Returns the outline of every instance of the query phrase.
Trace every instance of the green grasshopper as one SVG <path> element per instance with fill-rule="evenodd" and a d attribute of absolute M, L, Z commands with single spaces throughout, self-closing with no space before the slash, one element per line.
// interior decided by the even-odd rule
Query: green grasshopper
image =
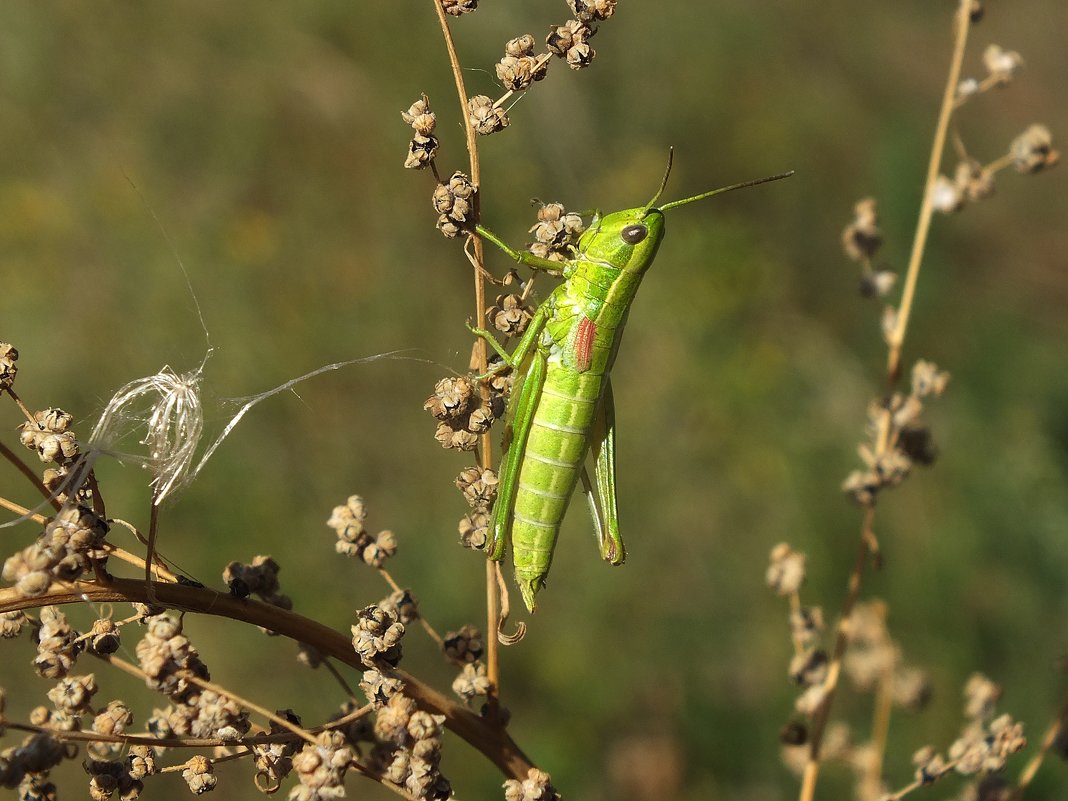
<path fill-rule="evenodd" d="M 602 558 L 614 566 L 624 562 L 625 550 L 619 528 L 615 482 L 615 426 L 613 397 L 609 375 L 616 357 L 629 310 L 644 274 L 652 264 L 664 234 L 664 211 L 718 194 L 787 177 L 791 172 L 729 186 L 657 206 L 670 172 L 671 161 L 657 194 L 644 206 L 602 216 L 596 211 L 588 228 L 581 236 L 570 259 L 562 263 L 514 249 L 479 224 L 475 231 L 517 262 L 564 278 L 534 313 L 526 331 L 512 353 L 506 352 L 489 331 L 468 326 L 473 333 L 484 338 L 504 361 L 499 369 L 514 368 L 516 376 L 508 406 L 503 457 L 486 550 L 490 559 L 502 560 L 507 540 L 511 540 L 516 581 L 529 612 L 535 611 L 537 592 L 544 586 L 562 519 L 579 480 L 588 501 Z M 592 449 L 595 481 L 591 480 L 584 461 Z"/>

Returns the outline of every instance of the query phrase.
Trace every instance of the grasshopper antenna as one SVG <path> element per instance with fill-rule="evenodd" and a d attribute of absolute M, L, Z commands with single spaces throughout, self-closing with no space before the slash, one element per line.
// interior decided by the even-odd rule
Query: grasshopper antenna
<path fill-rule="evenodd" d="M 669 147 L 668 159 L 666 169 L 660 186 L 656 193 L 649 203 L 645 207 L 646 209 L 655 208 L 657 202 L 665 190 L 672 167 L 673 159 L 673 147 Z"/>

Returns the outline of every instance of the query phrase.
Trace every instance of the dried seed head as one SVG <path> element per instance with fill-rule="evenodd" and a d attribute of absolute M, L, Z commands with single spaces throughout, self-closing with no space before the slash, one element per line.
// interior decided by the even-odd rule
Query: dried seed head
<path fill-rule="evenodd" d="M 365 671 L 359 684 L 360 688 L 365 694 L 371 704 L 380 707 L 387 703 L 391 698 L 401 693 L 404 685 L 401 680 L 387 676 L 380 671 L 372 668 Z"/>
<path fill-rule="evenodd" d="M 516 58 L 534 55 L 535 41 L 534 37 L 529 34 L 524 34 L 508 41 L 505 46 L 505 52 L 507 56 L 511 56 Z"/>
<path fill-rule="evenodd" d="M 1001 687 L 982 674 L 975 672 L 966 682 L 963 693 L 965 698 L 964 714 L 966 718 L 977 720 L 986 720 L 992 717 L 994 708 L 1002 693 Z"/>
<path fill-rule="evenodd" d="M 452 238 L 470 229 L 469 216 L 472 212 L 476 190 L 464 173 L 457 171 L 450 178 L 448 184 L 437 184 L 432 199 L 433 207 L 440 215 L 437 226 L 445 236 Z"/>
<path fill-rule="evenodd" d="M 379 602 L 378 607 L 396 616 L 399 622 L 406 626 L 419 618 L 418 603 L 412 592 L 408 589 L 401 589 L 392 593 L 386 598 Z"/>
<path fill-rule="evenodd" d="M 70 677 L 62 679 L 47 693 L 47 697 L 53 703 L 57 710 L 74 714 L 79 714 L 91 711 L 91 700 L 98 690 L 93 673 L 88 675 Z"/>
<path fill-rule="evenodd" d="M 395 667 L 401 658 L 401 640 L 405 631 L 404 626 L 397 619 L 396 613 L 371 605 L 357 613 L 357 623 L 351 627 L 353 647 L 368 667 L 374 667 L 376 662 L 382 662 Z"/>
<path fill-rule="evenodd" d="M 1019 68 L 1024 64 L 1018 52 L 1005 50 L 996 44 L 990 44 L 984 51 L 982 59 L 991 79 L 999 86 L 1003 86 L 1010 82 Z"/>
<path fill-rule="evenodd" d="M 459 525 L 460 543 L 466 548 L 481 550 L 485 548 L 488 541 L 489 515 L 482 512 L 473 512 L 461 518 Z"/>
<path fill-rule="evenodd" d="M 436 137 L 417 134 L 410 140 L 408 151 L 404 164 L 405 169 L 422 169 L 428 166 L 434 159 L 438 149 L 439 143 Z"/>
<path fill-rule="evenodd" d="M 518 337 L 522 335 L 533 316 L 534 310 L 522 300 L 521 296 L 516 294 L 498 295 L 494 304 L 486 312 L 486 317 L 497 330 L 509 337 Z"/>
<path fill-rule="evenodd" d="M 101 618 L 95 620 L 89 633 L 88 650 L 93 654 L 101 656 L 116 653 L 121 643 L 120 630 L 110 618 Z"/>
<path fill-rule="evenodd" d="M 965 201 L 964 194 L 955 182 L 943 175 L 939 175 L 930 189 L 931 206 L 937 211 L 948 214 L 958 212 L 963 208 Z"/>
<path fill-rule="evenodd" d="M 538 222 L 528 230 L 535 236 L 535 242 L 529 247 L 530 251 L 541 257 L 562 262 L 570 258 L 585 228 L 580 215 L 566 212 L 564 206 L 558 203 L 550 203 L 541 205 L 538 211 Z"/>
<path fill-rule="evenodd" d="M 568 0 L 568 4 L 578 20 L 585 22 L 605 20 L 612 16 L 615 10 L 616 0 Z"/>
<path fill-rule="evenodd" d="M 974 159 L 966 159 L 957 165 L 954 176 L 954 183 L 964 198 L 970 201 L 985 199 L 994 193 L 994 176 L 992 172 L 986 169 Z"/>
<path fill-rule="evenodd" d="M 443 642 L 443 649 L 447 657 L 451 660 L 458 663 L 472 663 L 482 658 L 484 647 L 481 633 L 478 628 L 470 624 L 466 624 L 457 631 L 447 633 Z"/>
<path fill-rule="evenodd" d="M 854 261 L 861 261 L 872 258 L 876 254 L 883 242 L 883 236 L 878 224 L 877 201 L 869 197 L 858 201 L 854 207 L 854 219 L 842 232 L 842 244 L 847 257 Z"/>
<path fill-rule="evenodd" d="M 921 669 L 909 667 L 904 667 L 895 672 L 893 682 L 893 696 L 894 702 L 911 711 L 919 711 L 925 707 L 931 699 L 933 691 L 929 676 Z"/>
<path fill-rule="evenodd" d="M 495 107 L 492 99 L 484 95 L 479 95 L 469 98 L 467 104 L 470 124 L 479 135 L 488 135 L 504 129 L 509 123 L 507 113 L 503 108 Z"/>
<path fill-rule="evenodd" d="M 918 398 L 922 398 L 932 395 L 940 397 L 948 384 L 950 377 L 948 372 L 939 370 L 935 363 L 924 360 L 918 360 L 914 365 L 911 375 L 911 390 L 913 395 Z"/>
<path fill-rule="evenodd" d="M 551 778 L 549 774 L 536 768 L 530 768 L 526 779 L 522 781 L 510 779 L 503 783 L 505 801 L 559 801 L 560 796 L 551 784 Z"/>
<path fill-rule="evenodd" d="M 214 772 L 213 764 L 210 759 L 202 755 L 196 755 L 187 762 L 185 768 L 182 772 L 182 776 L 193 795 L 199 795 L 214 789 L 217 784 L 218 779 Z"/>
<path fill-rule="evenodd" d="M 34 412 L 35 423 L 25 422 L 18 427 L 20 434 L 20 442 L 29 449 L 36 450 L 41 461 L 46 462 L 54 461 L 58 464 L 65 465 L 70 463 L 79 452 L 79 447 L 74 434 L 70 429 L 73 417 L 68 413 L 56 407 Z"/>
<path fill-rule="evenodd" d="M 806 555 L 794 550 L 786 543 L 780 543 L 772 549 L 770 556 L 770 563 L 766 573 L 766 582 L 779 596 L 786 596 L 798 591 L 806 576 Z"/>
<path fill-rule="evenodd" d="M 498 484 L 497 474 L 493 470 L 474 467 L 464 470 L 455 481 L 455 485 L 463 494 L 465 499 L 472 508 L 481 511 L 488 511 L 492 506 L 496 497 Z"/>
<path fill-rule="evenodd" d="M 478 0 L 440 0 L 443 9 L 446 14 L 457 16 L 475 11 L 477 7 Z"/>
<path fill-rule="evenodd" d="M 829 660 L 826 652 L 820 648 L 811 648 L 803 652 L 794 655 L 790 663 L 788 673 L 791 681 L 802 687 L 810 687 L 821 684 L 826 679 Z"/>
<path fill-rule="evenodd" d="M 472 382 L 467 377 L 444 378 L 436 384 L 434 393 L 424 404 L 423 408 L 431 412 L 434 417 L 440 420 L 449 420 L 462 418 L 470 413 L 477 398 Z"/>
<path fill-rule="evenodd" d="M 425 137 L 431 135 L 436 125 L 436 115 L 430 110 L 428 98 L 425 94 L 405 112 L 401 113 L 402 119 L 414 129 L 415 133 Z"/>
<path fill-rule="evenodd" d="M 957 87 L 956 94 L 957 99 L 962 101 L 976 95 L 980 92 L 981 88 L 980 82 L 974 78 L 965 78 L 960 81 Z"/>
<path fill-rule="evenodd" d="M 508 91 L 525 91 L 533 82 L 542 80 L 547 74 L 548 62 L 533 55 L 512 55 L 507 53 L 506 46 L 506 54 L 495 66 L 495 71 L 498 78 Z M 511 40 L 510 44 L 519 40 Z"/>
<path fill-rule="evenodd" d="M 889 269 L 877 269 L 862 275 L 860 285 L 860 294 L 865 297 L 885 297 L 891 291 L 897 280 L 897 273 Z"/>
<path fill-rule="evenodd" d="M 18 369 L 15 363 L 19 355 L 17 349 L 10 344 L 5 342 L 0 342 L 0 390 L 5 390 L 9 388 L 13 385 Z"/>
<path fill-rule="evenodd" d="M 597 31 L 581 20 L 573 19 L 560 26 L 552 26 L 546 40 L 546 44 L 551 53 L 559 57 L 564 58 L 572 69 L 582 69 L 590 64 L 595 56 L 595 52 L 590 46 L 588 42 Z"/>
<path fill-rule="evenodd" d="M 1013 158 L 1016 170 L 1022 173 L 1034 173 L 1056 165 L 1059 161 L 1060 153 L 1052 147 L 1052 134 L 1046 126 L 1039 124 L 1034 124 L 1013 140 L 1010 147 L 1010 152 Z"/>
<path fill-rule="evenodd" d="M 825 627 L 822 607 L 800 607 L 790 612 L 790 626 L 792 639 L 806 646 L 812 646 L 817 642 Z"/>
<path fill-rule="evenodd" d="M 492 686 L 487 674 L 486 667 L 482 662 L 465 663 L 461 672 L 452 683 L 452 691 L 466 703 L 468 703 L 477 697 L 483 697 L 487 696 Z"/>

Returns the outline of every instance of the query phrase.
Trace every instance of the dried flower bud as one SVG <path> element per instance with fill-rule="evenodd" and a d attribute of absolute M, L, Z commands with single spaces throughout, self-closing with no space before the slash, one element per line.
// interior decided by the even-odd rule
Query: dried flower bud
<path fill-rule="evenodd" d="M 595 52 L 587 42 L 595 34 L 595 30 L 580 20 L 573 19 L 561 26 L 552 26 L 546 40 L 546 44 L 551 53 L 559 57 L 564 58 L 572 69 L 582 69 L 590 64 L 595 56 Z"/>
<path fill-rule="evenodd" d="M 959 82 L 956 93 L 957 99 L 962 101 L 978 94 L 981 88 L 979 81 L 974 78 L 965 78 Z"/>
<path fill-rule="evenodd" d="M 505 46 L 505 51 L 506 55 L 518 58 L 524 56 L 534 56 L 535 40 L 531 34 L 524 34 L 508 41 Z"/>
<path fill-rule="evenodd" d="M 493 324 L 494 328 L 509 337 L 520 337 L 533 317 L 534 310 L 528 305 L 524 303 L 520 295 L 515 294 L 497 295 L 494 305 L 486 310 L 486 318 Z"/>
<path fill-rule="evenodd" d="M 422 169 L 429 165 L 435 158 L 439 144 L 436 137 L 417 134 L 410 140 L 408 152 L 404 164 L 405 169 Z"/>
<path fill-rule="evenodd" d="M 935 363 L 924 360 L 918 360 L 914 366 L 911 375 L 911 392 L 917 397 L 922 398 L 932 395 L 939 397 L 944 391 L 951 376 L 948 372 L 939 370 Z"/>
<path fill-rule="evenodd" d="M 404 121 L 412 127 L 416 134 L 426 137 L 431 135 L 436 126 L 436 115 L 430 110 L 428 98 L 425 94 L 406 111 L 401 114 Z"/>
<path fill-rule="evenodd" d="M 482 512 L 474 512 L 463 517 L 460 521 L 459 526 L 460 541 L 463 547 L 481 550 L 485 547 L 488 540 L 489 516 Z"/>
<path fill-rule="evenodd" d="M 766 573 L 766 583 L 780 596 L 790 595 L 798 590 L 805 579 L 806 565 L 806 554 L 793 550 L 787 543 L 780 543 L 772 549 L 770 556 L 770 564 Z"/>
<path fill-rule="evenodd" d="M 965 201 L 965 196 L 955 182 L 943 175 L 939 175 L 930 189 L 930 196 L 932 207 L 937 211 L 948 214 L 958 212 L 963 208 Z"/>
<path fill-rule="evenodd" d="M 877 201 L 869 197 L 858 201 L 854 207 L 854 219 L 842 232 L 842 244 L 847 257 L 854 261 L 861 261 L 872 258 L 882 245 L 883 237 L 878 222 Z"/>
<path fill-rule="evenodd" d="M 503 108 L 495 107 L 492 99 L 484 95 L 477 95 L 469 99 L 467 104 L 470 123 L 478 135 L 488 135 L 504 129 L 509 123 L 507 113 Z"/>
<path fill-rule="evenodd" d="M 473 12 L 477 7 L 478 0 L 440 0 L 442 7 L 446 14 L 457 16 L 468 13 Z"/>
<path fill-rule="evenodd" d="M 443 642 L 443 649 L 447 657 L 455 662 L 470 663 L 477 661 L 482 657 L 484 648 L 481 632 L 476 626 L 466 624 L 457 631 L 447 633 Z"/>
<path fill-rule="evenodd" d="M 19 355 L 17 349 L 8 343 L 4 342 L 0 342 L 0 390 L 4 390 L 9 388 L 13 385 L 18 369 L 15 364 Z"/>
<path fill-rule="evenodd" d="M 568 4 L 571 8 L 577 19 L 584 22 L 599 21 L 605 20 L 612 16 L 615 10 L 616 0 L 568 0 Z"/>
<path fill-rule="evenodd" d="M 451 377 L 440 380 L 436 385 L 434 393 L 424 404 L 424 409 L 430 411 L 433 416 L 440 420 L 458 419 L 468 414 L 477 397 L 474 391 L 474 387 L 470 380 L 465 377 Z"/>
<path fill-rule="evenodd" d="M 1056 165 L 1059 161 L 1060 153 L 1052 147 L 1052 134 L 1046 126 L 1039 124 L 1034 124 L 1012 141 L 1010 148 L 1010 152 L 1014 160 L 1014 166 L 1020 173 L 1034 173 Z"/>
<path fill-rule="evenodd" d="M 982 57 L 984 65 L 995 85 L 1003 86 L 1010 82 L 1016 72 L 1023 64 L 1022 58 L 1018 52 L 1005 50 L 996 44 L 990 44 L 985 50 Z"/>
<path fill-rule="evenodd" d="M 552 784 L 550 775 L 536 768 L 530 768 L 526 779 L 522 781 L 510 779 L 503 783 L 505 801 L 558 801 L 559 796 Z"/>

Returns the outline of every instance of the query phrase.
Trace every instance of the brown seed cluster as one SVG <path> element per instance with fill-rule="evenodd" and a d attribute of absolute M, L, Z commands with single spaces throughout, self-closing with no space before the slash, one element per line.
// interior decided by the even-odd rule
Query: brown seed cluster
<path fill-rule="evenodd" d="M 392 531 L 385 530 L 372 537 L 365 529 L 366 510 L 362 496 L 352 495 L 347 500 L 345 505 L 334 507 L 330 517 L 326 522 L 327 526 L 335 530 L 338 538 L 335 548 L 339 554 L 360 559 L 372 567 L 381 567 L 397 552 L 397 541 Z"/>
<path fill-rule="evenodd" d="M 590 65 L 596 54 L 590 44 L 599 24 L 614 15 L 616 0 L 567 0 L 574 17 L 561 24 L 550 26 L 544 52 L 538 53 L 536 37 L 526 32 L 505 42 L 503 57 L 494 65 L 494 71 L 506 93 L 495 99 L 483 93 L 466 98 L 464 112 L 470 130 L 483 137 L 502 131 L 510 125 L 507 102 L 513 94 L 526 91 L 546 77 L 549 64 L 554 57 L 564 60 L 575 71 Z M 424 94 L 400 115 L 413 130 L 404 163 L 406 169 L 430 168 L 438 176 L 435 160 L 439 150 L 439 141 L 435 135 L 436 115 L 431 111 L 428 96 Z M 443 191 L 440 177 L 433 204 L 439 215 L 437 227 L 448 238 L 471 232 L 477 219 L 471 198 L 460 196 L 461 203 L 454 205 Z M 455 17 L 476 10 L 477 0 L 439 0 L 445 13 Z M 471 196 L 478 187 L 470 187 Z"/>
<path fill-rule="evenodd" d="M 852 471 L 841 488 L 859 504 L 869 506 L 874 503 L 877 493 L 882 489 L 899 485 L 910 473 L 914 464 L 929 465 L 936 459 L 936 451 L 930 431 L 921 419 L 925 398 L 941 395 L 949 381 L 949 374 L 940 370 L 931 362 L 920 360 L 913 367 L 910 392 L 906 394 L 895 392 L 890 398 L 873 401 L 868 408 L 868 441 L 858 446 L 858 452 L 865 465 L 865 469 Z"/>
<path fill-rule="evenodd" d="M 18 359 L 19 354 L 16 348 L 9 343 L 4 342 L 0 342 L 0 391 L 10 389 L 13 385 L 17 374 L 18 368 L 15 363 Z"/>
<path fill-rule="evenodd" d="M 4 581 L 12 582 L 16 593 L 24 597 L 38 597 L 45 593 L 53 581 L 74 581 L 95 565 L 102 570 L 109 556 L 104 546 L 109 525 L 86 507 L 69 505 L 62 508 L 46 526 L 41 536 L 33 543 L 6 560 L 1 574 Z"/>
<path fill-rule="evenodd" d="M 371 755 L 372 768 L 383 774 L 384 778 L 420 799 L 447 799 L 452 795 L 451 785 L 440 770 L 444 716 L 432 714 L 418 709 L 414 700 L 402 694 L 395 694 L 377 713 L 373 729 L 375 745 Z"/>
<path fill-rule="evenodd" d="M 452 175 L 447 183 L 439 183 L 435 189 L 432 200 L 434 209 L 439 213 L 437 227 L 446 237 L 453 238 L 470 231 L 474 221 L 474 206 L 477 189 L 473 185 L 468 176 L 458 170 Z"/>
<path fill-rule="evenodd" d="M 923 784 L 930 784 L 952 772 L 968 776 L 993 773 L 1004 769 L 1008 757 L 1022 749 L 1026 744 L 1022 724 L 1014 721 L 1009 714 L 995 715 L 994 706 L 1001 693 L 1000 688 L 980 673 L 975 673 L 965 685 L 965 722 L 958 737 L 942 755 L 932 746 L 924 746 L 913 755 L 913 763 L 916 767 L 916 780 Z"/>
<path fill-rule="evenodd" d="M 580 215 L 567 212 L 563 205 L 558 203 L 548 203 L 541 206 L 538 211 L 538 222 L 530 228 L 530 233 L 534 234 L 535 241 L 529 246 L 529 250 L 537 256 L 554 261 L 564 262 L 574 257 L 576 247 L 585 228 Z"/>
<path fill-rule="evenodd" d="M 367 667 L 376 667 L 379 663 L 394 667 L 399 663 L 402 653 L 401 641 L 405 632 L 405 626 L 399 622 L 395 613 L 371 604 L 357 613 L 357 623 L 351 627 L 353 648 Z"/>
<path fill-rule="evenodd" d="M 843 231 L 841 238 L 843 249 L 848 258 L 860 264 L 862 271 L 860 286 L 860 293 L 866 297 L 885 297 L 896 283 L 897 274 L 892 270 L 882 266 L 876 266 L 873 260 L 883 244 L 883 235 L 880 228 L 876 200 L 869 197 L 858 201 L 854 208 L 854 219 Z"/>
<path fill-rule="evenodd" d="M 236 597 L 245 597 L 255 595 L 265 602 L 287 610 L 292 608 L 292 602 L 289 597 L 281 593 L 278 575 L 281 566 L 270 556 L 258 555 L 250 563 L 230 562 L 223 570 L 223 580 L 230 589 L 230 593 Z"/>
<path fill-rule="evenodd" d="M 434 393 L 423 405 L 439 422 L 434 437 L 444 447 L 470 452 L 476 448 L 479 436 L 489 430 L 494 420 L 504 412 L 503 399 L 491 396 L 489 400 L 484 402 L 472 381 L 465 377 L 441 379 L 435 387 Z"/>
<path fill-rule="evenodd" d="M 560 797 L 551 783 L 550 774 L 532 767 L 528 772 L 527 778 L 521 781 L 513 779 L 508 780 L 503 784 L 505 801 L 559 801 Z"/>

